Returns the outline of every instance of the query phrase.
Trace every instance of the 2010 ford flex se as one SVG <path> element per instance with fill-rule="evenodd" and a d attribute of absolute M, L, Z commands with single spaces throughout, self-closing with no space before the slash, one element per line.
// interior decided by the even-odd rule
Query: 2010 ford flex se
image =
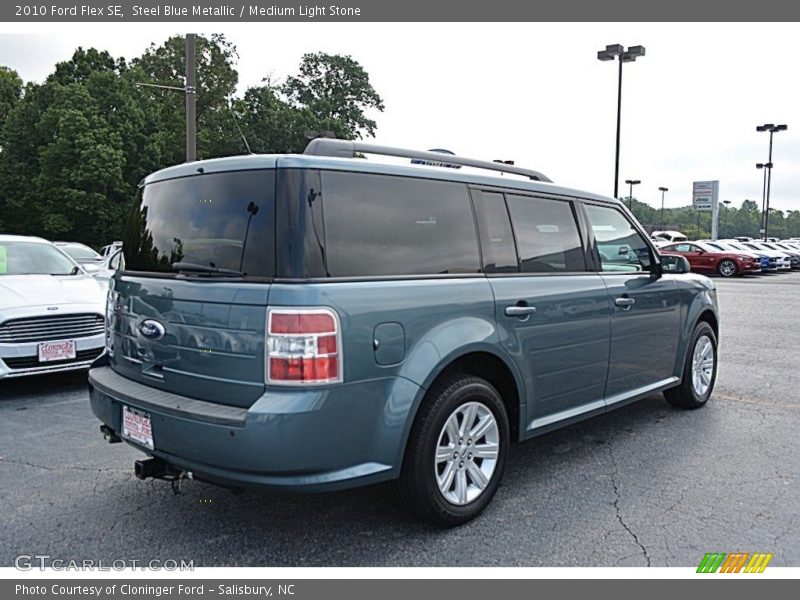
<path fill-rule="evenodd" d="M 135 465 L 138 477 L 179 478 L 185 476 L 236 487 L 261 486 L 298 490 L 332 490 L 397 479 L 402 496 L 417 515 L 446 525 L 462 524 L 482 511 L 496 492 L 511 444 L 663 391 L 669 403 L 688 408 L 703 406 L 712 392 L 716 375 L 718 322 L 715 286 L 709 279 L 690 273 L 683 257 L 660 257 L 638 224 L 617 200 L 554 186 L 543 175 L 519 167 L 323 138 L 312 142 L 304 155 L 247 156 L 190 163 L 158 171 L 143 182 L 124 236 L 125 270 L 113 276 L 107 309 L 107 352 L 90 372 L 91 404 L 108 440 L 124 439 L 152 457 Z M 389 165 L 353 157 L 356 152 L 410 157 L 428 165 Z"/>

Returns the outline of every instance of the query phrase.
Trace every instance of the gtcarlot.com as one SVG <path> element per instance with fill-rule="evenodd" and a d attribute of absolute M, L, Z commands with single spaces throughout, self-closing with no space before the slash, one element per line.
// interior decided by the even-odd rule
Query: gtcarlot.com
<path fill-rule="evenodd" d="M 157 559 L 145 561 L 132 559 L 115 559 L 110 561 L 101 559 L 69 560 L 60 559 L 44 554 L 23 554 L 15 557 L 13 566 L 19 570 L 28 571 L 36 569 L 42 570 L 67 571 L 122 571 L 126 569 L 163 571 L 194 571 L 194 561 L 178 560 L 167 559 L 162 561 Z"/>

